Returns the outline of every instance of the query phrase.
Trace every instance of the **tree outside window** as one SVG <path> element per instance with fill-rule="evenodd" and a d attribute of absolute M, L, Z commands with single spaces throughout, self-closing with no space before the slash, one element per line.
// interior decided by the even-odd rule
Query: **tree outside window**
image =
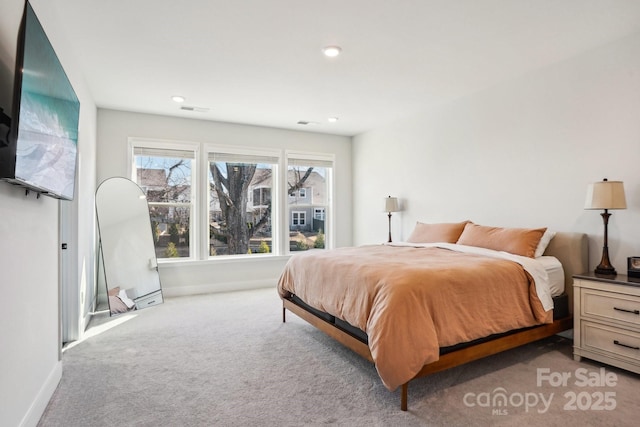
<path fill-rule="evenodd" d="M 209 153 L 209 194 L 210 198 L 209 211 L 210 221 L 209 256 L 254 254 L 271 252 L 273 237 L 272 199 L 273 177 L 277 171 L 278 157 L 246 155 L 229 153 Z M 270 250 L 265 252 L 265 244 Z"/>
<path fill-rule="evenodd" d="M 179 149 L 182 143 L 144 142 L 132 141 L 135 180 L 144 190 L 148 200 L 158 259 L 179 258 L 204 259 L 225 256 L 243 255 L 258 256 L 285 254 L 290 251 L 324 248 L 330 226 L 332 160 L 330 156 L 299 154 L 284 154 L 279 150 L 264 150 L 185 143 L 190 149 Z M 201 153 L 207 158 L 206 169 L 198 173 L 196 169 Z M 274 209 L 283 197 L 287 203 L 285 211 Z M 195 188 L 206 189 L 207 197 L 201 200 L 196 197 L 201 192 Z M 289 239 L 281 242 L 286 232 L 277 228 L 287 226 Z M 278 219 L 273 212 L 280 212 L 282 216 Z M 282 164 L 287 165 L 284 170 L 278 168 Z"/>

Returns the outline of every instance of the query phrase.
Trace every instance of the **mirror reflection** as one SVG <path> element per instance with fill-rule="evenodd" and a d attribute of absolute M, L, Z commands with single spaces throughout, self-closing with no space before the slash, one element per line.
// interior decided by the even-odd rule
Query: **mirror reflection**
<path fill-rule="evenodd" d="M 96 208 L 100 242 L 100 253 L 107 290 L 109 307 L 111 315 L 149 307 L 163 302 L 163 298 L 158 270 L 148 205 L 143 190 L 131 180 L 120 177 L 112 177 L 102 182 L 96 191 Z"/>

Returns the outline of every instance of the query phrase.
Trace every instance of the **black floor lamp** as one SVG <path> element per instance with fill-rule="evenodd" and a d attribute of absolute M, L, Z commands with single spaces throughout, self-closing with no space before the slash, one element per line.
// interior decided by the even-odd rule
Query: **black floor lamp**
<path fill-rule="evenodd" d="M 388 238 L 388 242 L 392 242 L 391 229 L 391 220 L 392 212 L 396 212 L 399 211 L 398 200 L 398 199 L 394 197 L 388 196 L 389 197 L 385 198 L 385 203 L 384 208 L 385 212 L 388 212 L 389 231 Z"/>
<path fill-rule="evenodd" d="M 602 258 L 600 263 L 595 270 L 595 274 L 610 275 L 617 275 L 615 268 L 610 263 L 608 251 L 608 222 L 611 214 L 607 213 L 609 209 L 626 209 L 626 203 L 623 182 L 619 181 L 609 181 L 605 178 L 603 181 L 590 184 L 587 191 L 587 195 L 585 205 L 585 209 L 604 209 L 604 213 L 601 214 L 604 224 L 604 240 Z"/>

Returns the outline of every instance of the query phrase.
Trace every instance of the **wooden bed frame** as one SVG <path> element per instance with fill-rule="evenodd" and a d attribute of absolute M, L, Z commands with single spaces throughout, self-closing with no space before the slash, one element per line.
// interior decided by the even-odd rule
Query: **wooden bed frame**
<path fill-rule="evenodd" d="M 551 336 L 563 331 L 573 328 L 573 318 L 570 312 L 568 316 L 555 320 L 549 324 L 545 324 L 500 335 L 495 338 L 455 350 L 441 355 L 438 361 L 426 365 L 415 375 L 413 379 L 422 377 L 511 349 Z M 569 303 L 568 309 L 573 310 L 573 275 L 588 271 L 588 244 L 586 235 L 579 233 L 557 233 L 544 254 L 554 256 L 562 263 L 565 275 L 565 291 L 568 295 Z M 289 299 L 283 299 L 283 322 L 286 322 L 286 310 L 290 311 L 325 333 L 372 363 L 374 363 L 368 345 L 344 330 L 311 312 Z M 408 411 L 408 382 L 401 386 L 401 410 Z"/>

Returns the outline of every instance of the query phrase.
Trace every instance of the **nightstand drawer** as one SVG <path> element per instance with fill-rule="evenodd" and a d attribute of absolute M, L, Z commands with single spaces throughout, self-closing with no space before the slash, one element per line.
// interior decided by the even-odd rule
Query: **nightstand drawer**
<path fill-rule="evenodd" d="M 589 350 L 603 351 L 639 361 L 640 361 L 640 334 L 633 332 L 585 321 L 582 324 L 581 330 L 582 338 L 582 348 Z"/>
<path fill-rule="evenodd" d="M 582 315 L 609 321 L 613 320 L 630 325 L 640 326 L 640 298 L 635 296 L 600 291 L 588 289 L 583 289 L 582 294 Z"/>

